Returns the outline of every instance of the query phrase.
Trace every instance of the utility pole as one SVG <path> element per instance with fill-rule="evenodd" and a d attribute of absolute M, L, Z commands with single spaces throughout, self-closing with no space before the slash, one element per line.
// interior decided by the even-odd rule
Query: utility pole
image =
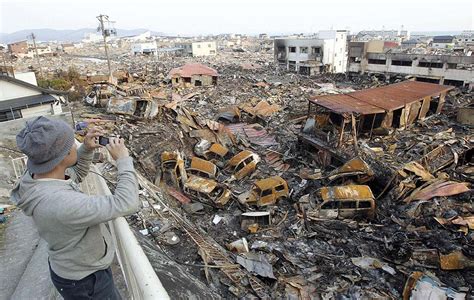
<path fill-rule="evenodd" d="M 41 66 L 38 52 L 35 39 L 36 39 L 36 35 L 35 37 L 34 33 L 32 33 L 26 38 L 31 38 L 33 40 L 33 44 L 37 61 L 38 66 L 40 74 L 40 77 L 43 77 L 42 69 Z"/>
<path fill-rule="evenodd" d="M 116 34 L 115 29 L 110 29 L 105 27 L 104 22 L 111 23 L 111 21 L 109 21 L 109 16 L 100 14 L 102 15 L 96 16 L 99 21 L 99 26 L 97 31 L 100 31 L 103 37 L 104 42 L 105 52 L 107 60 L 109 73 L 109 80 L 112 80 L 112 73 L 111 64 L 108 51 L 107 41 L 107 37 L 111 35 L 112 34 Z"/>

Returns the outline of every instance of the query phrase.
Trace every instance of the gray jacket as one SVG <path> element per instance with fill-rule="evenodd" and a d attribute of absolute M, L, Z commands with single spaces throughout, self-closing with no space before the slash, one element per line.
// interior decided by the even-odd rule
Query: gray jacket
<path fill-rule="evenodd" d="M 73 280 L 79 280 L 96 271 L 108 268 L 113 260 L 115 250 L 110 233 L 104 223 L 112 219 L 134 213 L 139 210 L 138 186 L 131 156 L 117 160 L 118 180 L 114 195 L 105 195 L 89 196 L 81 192 L 78 185 L 87 175 L 92 158 L 93 152 L 87 150 L 82 145 L 78 150 L 78 163 L 67 170 L 68 180 L 44 179 L 33 179 L 31 174 L 27 171 L 15 185 L 11 193 L 11 200 L 23 210 L 25 214 L 32 217 L 38 229 L 40 236 L 48 243 L 50 264 L 53 271 L 61 277 Z"/>

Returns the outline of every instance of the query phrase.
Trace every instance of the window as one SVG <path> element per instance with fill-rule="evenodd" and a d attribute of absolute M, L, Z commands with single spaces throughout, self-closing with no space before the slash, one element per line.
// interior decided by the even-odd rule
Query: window
<path fill-rule="evenodd" d="M 412 61 L 400 60 L 392 60 L 391 63 L 391 65 L 404 66 L 410 66 L 412 65 Z"/>
<path fill-rule="evenodd" d="M 252 156 L 250 156 L 244 160 L 244 162 L 246 165 L 252 162 L 254 161 L 252 160 L 254 160 Z"/>
<path fill-rule="evenodd" d="M 371 208 L 371 202 L 369 201 L 359 201 L 359 209 Z"/>
<path fill-rule="evenodd" d="M 272 194 L 272 190 L 270 189 L 266 189 L 268 190 L 263 190 L 261 196 L 264 197 Z"/>
<path fill-rule="evenodd" d="M 456 69 L 457 68 L 457 64 L 455 63 L 448 63 L 447 65 L 448 69 Z"/>
<path fill-rule="evenodd" d="M 384 59 L 368 59 L 368 63 L 371 64 L 375 64 L 384 65 L 386 64 L 386 60 Z"/>
<path fill-rule="evenodd" d="M 209 53 L 211 54 L 215 54 L 216 53 L 215 50 L 210 50 Z"/>
<path fill-rule="evenodd" d="M 357 202 L 355 201 L 341 201 L 341 203 L 340 208 L 343 209 L 356 209 L 357 205 Z"/>
<path fill-rule="evenodd" d="M 421 62 L 420 61 L 418 65 L 419 67 L 432 68 L 441 68 L 443 67 L 443 63 L 431 62 L 422 61 Z"/>
<path fill-rule="evenodd" d="M 321 50 L 321 48 L 319 47 L 312 47 L 312 54 L 320 54 Z"/>
<path fill-rule="evenodd" d="M 300 47 L 300 53 L 302 53 L 307 54 L 308 52 L 308 47 Z"/>
<path fill-rule="evenodd" d="M 325 203 L 321 206 L 321 209 L 338 209 L 338 206 L 339 202 L 337 201 L 329 201 Z"/>
<path fill-rule="evenodd" d="M 199 44 L 198 43 L 197 48 L 201 48 L 201 45 Z"/>
<path fill-rule="evenodd" d="M 208 48 L 211 48 L 211 44 L 208 44 Z"/>
<path fill-rule="evenodd" d="M 189 77 L 184 77 L 184 82 L 186 83 L 190 83 L 191 82 L 191 78 Z"/>
<path fill-rule="evenodd" d="M 244 162 L 242 162 L 236 166 L 235 171 L 237 172 L 244 168 L 245 165 Z"/>
<path fill-rule="evenodd" d="M 337 53 L 336 54 L 335 52 L 334 57 L 337 57 Z"/>
<path fill-rule="evenodd" d="M 296 47 L 288 47 L 288 51 L 291 53 L 296 53 Z"/>
<path fill-rule="evenodd" d="M 341 61 L 339 61 L 339 66 L 341 66 Z"/>
<path fill-rule="evenodd" d="M 277 191 L 277 192 L 285 190 L 285 189 L 284 185 L 279 185 L 275 187 L 275 191 Z"/>

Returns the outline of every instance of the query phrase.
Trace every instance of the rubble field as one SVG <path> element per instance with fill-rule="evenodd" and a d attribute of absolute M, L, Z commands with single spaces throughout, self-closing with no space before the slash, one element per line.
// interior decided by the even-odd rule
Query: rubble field
<path fill-rule="evenodd" d="M 113 68 L 122 72 L 116 84 L 92 82 L 88 78 L 86 101 L 70 103 L 79 137 L 88 127 L 98 125 L 107 129 L 109 134 L 123 136 L 135 160 L 141 190 L 142 210 L 127 219 L 156 251 L 173 261 L 221 298 L 332 299 L 386 298 L 393 299 L 422 299 L 421 293 L 461 299 L 474 297 L 474 213 L 472 184 L 474 171 L 472 127 L 456 121 L 457 109 L 473 104 L 473 92 L 457 88 L 448 92 L 442 112 L 414 122 L 408 127 L 358 136 L 357 151 L 348 150 L 347 160 L 323 164 L 311 147 L 301 142 L 299 135 L 308 124 L 308 98 L 317 95 L 337 94 L 389 84 L 371 76 L 352 74 L 325 74 L 309 77 L 277 71 L 272 54 L 260 52 L 220 52 L 217 56 L 200 58 L 180 57 L 154 58 L 113 54 Z M 190 62 L 205 64 L 219 73 L 217 84 L 208 86 L 171 86 L 168 71 Z M 77 57 L 71 62 L 82 76 L 92 72 L 105 74 L 106 64 L 77 62 Z M 103 152 L 97 159 L 113 190 L 114 170 Z M 59 68 L 68 57 L 51 58 L 50 70 Z M 392 81 L 404 80 L 392 76 Z"/>

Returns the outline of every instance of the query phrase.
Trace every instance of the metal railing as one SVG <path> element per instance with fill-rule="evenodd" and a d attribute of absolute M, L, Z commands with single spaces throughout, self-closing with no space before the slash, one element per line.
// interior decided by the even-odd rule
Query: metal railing
<path fill-rule="evenodd" d="M 169 295 L 164 288 L 134 234 L 131 230 L 125 218 L 120 217 L 108 222 L 108 224 L 116 249 L 117 256 L 127 287 L 129 294 L 132 299 L 169 299 Z M 95 173 L 101 174 L 96 166 L 92 164 L 91 169 L 94 173 L 90 173 L 82 183 L 83 192 L 90 194 L 107 195 L 112 195 L 104 179 Z"/>

